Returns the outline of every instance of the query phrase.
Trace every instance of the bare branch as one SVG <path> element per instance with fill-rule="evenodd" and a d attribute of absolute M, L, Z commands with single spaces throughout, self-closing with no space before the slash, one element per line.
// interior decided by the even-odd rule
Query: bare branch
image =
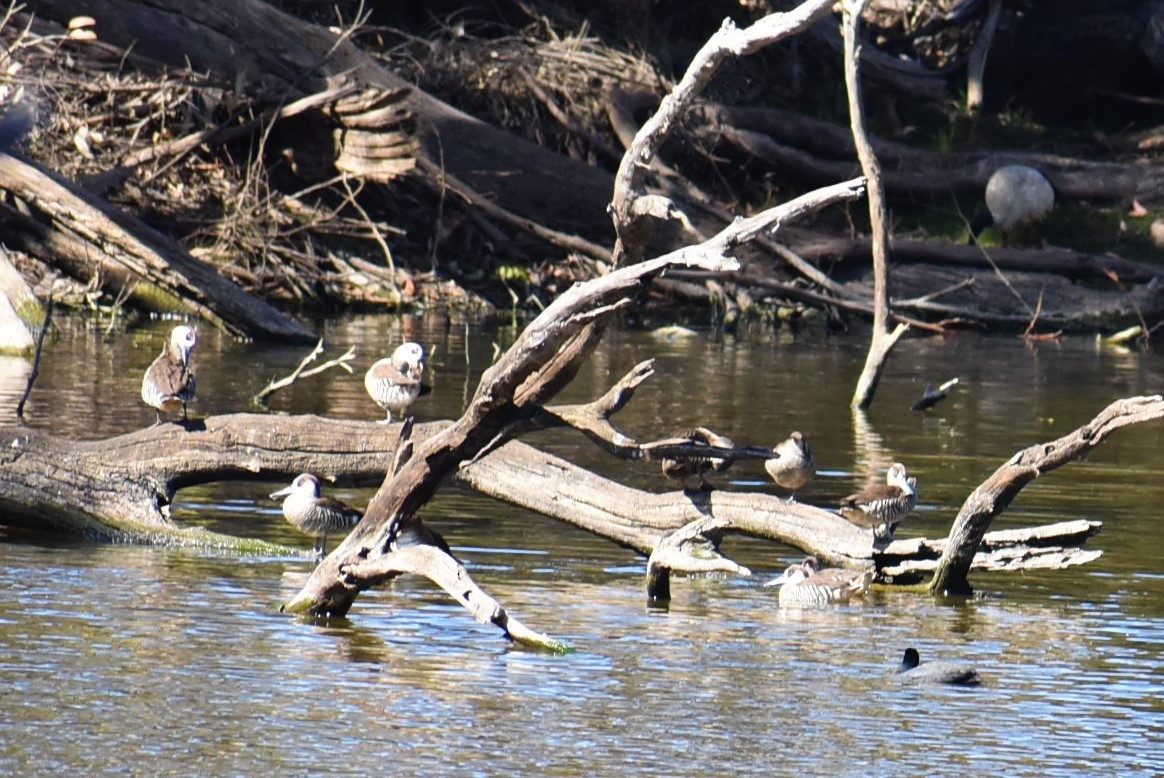
<path fill-rule="evenodd" d="M 1158 395 L 1121 399 L 1111 404 L 1091 421 L 1073 432 L 1054 441 L 1035 445 L 1021 451 L 999 468 L 966 499 L 952 527 L 930 588 L 934 592 L 967 593 L 971 590 L 966 577 L 980 545 L 995 516 L 1003 512 L 1026 485 L 1040 475 L 1075 460 L 1082 459 L 1112 432 L 1120 427 L 1164 417 L 1164 398 Z"/>
<path fill-rule="evenodd" d="M 644 182 L 645 174 L 674 125 L 704 88 L 727 57 L 754 53 L 765 46 L 806 29 L 814 22 L 829 12 L 832 3 L 824 0 L 809 0 L 791 11 L 771 14 L 742 31 L 727 18 L 721 27 L 698 51 L 681 80 L 663 100 L 655 114 L 641 127 L 623 158 L 615 179 L 611 211 L 617 239 L 614 255 L 615 266 L 637 262 L 642 256 L 650 223 L 647 218 L 635 216 L 638 201 L 647 194 Z"/>
<path fill-rule="evenodd" d="M 321 337 L 310 354 L 301 361 L 294 371 L 284 378 L 273 380 L 251 399 L 257 404 L 264 405 L 271 394 L 294 383 L 298 380 L 318 374 L 334 367 L 339 367 L 351 374 L 352 368 L 349 363 L 355 356 L 354 347 L 350 347 L 344 354 L 310 369 L 306 369 L 308 365 L 315 361 L 324 351 L 324 341 Z"/>

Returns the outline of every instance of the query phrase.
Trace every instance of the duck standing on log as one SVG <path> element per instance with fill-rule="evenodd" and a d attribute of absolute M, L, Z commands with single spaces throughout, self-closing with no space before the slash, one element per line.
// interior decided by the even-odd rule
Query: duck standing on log
<path fill-rule="evenodd" d="M 705 478 L 711 472 L 723 472 L 731 466 L 731 461 L 709 457 L 690 456 L 679 458 L 665 458 L 661 460 L 661 470 L 668 479 L 679 481 L 683 484 L 684 490 L 711 490 L 711 485 Z M 735 448 L 734 443 L 729 439 L 703 427 L 698 427 L 679 430 L 672 434 L 674 438 L 721 448 Z"/>
<path fill-rule="evenodd" d="M 841 500 L 840 513 L 849 521 L 860 526 L 872 528 L 875 540 L 892 541 L 894 528 L 904 519 L 917 503 L 916 479 L 908 477 L 905 466 L 896 462 L 886 471 L 886 484 L 874 484 Z"/>
<path fill-rule="evenodd" d="M 142 382 L 141 395 L 144 402 L 156 410 L 157 418 L 154 427 L 163 423 L 163 413 L 175 413 L 181 408 L 183 421 L 187 421 L 187 405 L 195 396 L 196 381 L 190 363 L 191 354 L 197 343 L 197 332 L 195 327 L 188 325 L 178 325 L 172 331 L 161 353 L 148 368 Z"/>
<path fill-rule="evenodd" d="M 368 394 L 388 415 L 382 423 L 392 423 L 394 413 L 399 417 L 406 416 L 415 400 L 422 394 L 427 394 L 430 390 L 422 384 L 421 378 L 425 365 L 425 351 L 419 343 L 407 342 L 396 348 L 390 357 L 377 360 L 366 373 L 364 383 Z"/>
<path fill-rule="evenodd" d="M 287 521 L 304 533 L 315 538 L 314 552 L 317 560 L 324 557 L 327 535 L 351 529 L 363 517 L 361 512 L 336 499 L 321 496 L 319 480 L 313 474 L 305 473 L 296 477 L 290 486 L 270 494 L 271 499 L 283 497 L 282 512 Z"/>
<path fill-rule="evenodd" d="M 813 478 L 816 469 L 814 460 L 806 439 L 799 431 L 793 431 L 789 438 L 777 445 L 774 450 L 776 456 L 765 461 L 765 470 L 778 486 L 791 491 L 789 502 L 794 501 L 796 491 L 804 486 Z"/>
<path fill-rule="evenodd" d="M 800 563 L 790 565 L 780 577 L 766 583 L 765 586 L 780 586 L 779 602 L 782 607 L 808 607 L 845 602 L 864 593 L 873 579 L 873 572 L 838 568 L 822 568 L 818 559 L 810 556 Z"/>

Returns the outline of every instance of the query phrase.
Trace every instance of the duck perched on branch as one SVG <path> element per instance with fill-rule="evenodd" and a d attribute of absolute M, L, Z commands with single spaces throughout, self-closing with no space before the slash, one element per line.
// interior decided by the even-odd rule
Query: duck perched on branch
<path fill-rule="evenodd" d="M 187 405 L 195 396 L 196 381 L 190 362 L 191 354 L 197 343 L 197 329 L 189 325 L 177 325 L 172 331 L 160 354 L 148 368 L 143 378 L 141 396 L 144 402 L 156 410 L 157 418 L 155 426 L 163 423 L 163 413 L 175 413 L 181 408 L 183 421 L 187 421 Z"/>
<path fill-rule="evenodd" d="M 807 484 L 815 474 L 816 468 L 814 460 L 806 439 L 799 431 L 793 431 L 789 438 L 777 445 L 774 450 L 776 456 L 765 461 L 765 470 L 777 485 L 792 492 L 788 501 L 795 499 L 795 492 Z"/>
<path fill-rule="evenodd" d="M 428 388 L 423 385 L 421 379 L 425 365 L 425 351 L 419 343 L 407 342 L 396 348 L 391 356 L 375 362 L 366 373 L 364 382 L 366 390 L 373 400 L 388 414 L 383 423 L 392 423 L 393 415 L 406 416 L 415 400 Z"/>
<path fill-rule="evenodd" d="M 709 473 L 723 472 L 731 466 L 731 462 L 716 458 L 692 456 L 680 458 L 665 458 L 661 460 L 661 470 L 668 479 L 682 482 L 684 490 L 711 489 L 706 477 Z M 735 448 L 735 444 L 729 439 L 706 428 L 698 427 L 675 431 L 673 438 L 684 439 L 693 443 L 723 448 Z"/>
<path fill-rule="evenodd" d="M 917 500 L 916 479 L 908 477 L 905 466 L 895 462 L 886 472 L 886 484 L 874 484 L 842 500 L 839 512 L 849 521 L 860 526 L 872 528 L 875 540 L 892 540 L 894 529 L 916 506 Z"/>

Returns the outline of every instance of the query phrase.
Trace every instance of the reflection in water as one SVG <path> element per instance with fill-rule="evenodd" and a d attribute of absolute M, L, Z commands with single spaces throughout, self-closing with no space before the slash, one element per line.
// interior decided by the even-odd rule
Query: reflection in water
<path fill-rule="evenodd" d="M 0 528 L 0 744 L 0 771 L 6 774 L 105 772 L 239 774 L 602 774 L 691 775 L 816 773 L 871 774 L 1152 774 L 1164 760 L 1160 737 L 1160 646 L 1164 641 L 1164 549 L 1155 507 L 1164 502 L 1164 459 L 1157 426 L 1121 430 L 1089 459 L 1047 474 L 1025 489 L 998 525 L 1017 526 L 1080 517 L 1106 522 L 1091 544 L 1106 551 L 1097 564 L 1069 571 L 976 576 L 980 597 L 945 601 L 880 588 L 853 604 L 816 609 L 780 609 L 763 582 L 803 553 L 731 536 L 728 553 L 756 575 L 677 579 L 668 611 L 646 608 L 643 559 L 574 528 L 449 486 L 424 511 L 482 586 L 528 625 L 570 642 L 577 652 L 556 657 L 510 647 L 424 580 L 404 577 L 361 597 L 347 620 L 297 620 L 276 612 L 312 570 L 308 542 L 284 522 L 267 494 L 281 484 L 234 483 L 181 491 L 175 519 L 298 546 L 303 557 L 239 558 L 182 550 L 72 544 Z M 923 482 L 925 501 L 898 535 L 943 535 L 967 493 L 1016 450 L 1074 428 L 1116 397 L 1157 392 L 1164 376 L 1160 359 L 1068 339 L 1029 351 L 1012 339 L 919 339 L 900 342 L 867 416 L 843 418 L 865 345 L 786 335 L 772 341 L 702 338 L 659 343 L 637 333 L 615 331 L 560 401 L 591 400 L 636 362 L 655 353 L 658 372 L 615 421 L 636 438 L 659 437 L 677 426 L 704 424 L 744 444 L 771 445 L 797 428 L 808 437 L 823 473 L 797 499 L 828 506 L 898 458 Z M 434 394 L 416 408 L 422 419 L 454 416 L 510 331 L 485 331 L 440 319 L 371 317 L 327 324 L 329 344 L 357 347 L 356 373 L 319 375 L 274 396 L 272 409 L 373 420 L 381 414 L 360 386 L 362 370 L 407 337 L 429 348 Z M 172 322 L 114 339 L 70 325 L 52 346 L 29 408 L 32 423 L 83 439 L 116 434 L 153 421 L 136 396 L 141 375 Z M 197 415 L 249 409 L 249 396 L 302 359 L 302 350 L 234 343 L 208 331 L 199 351 Z M 906 645 L 916 645 L 926 659 L 966 659 L 987 679 L 982 689 L 900 689 L 889 678 Z M 656 467 L 612 460 L 577 434 L 558 432 L 534 436 L 536 444 L 624 482 L 653 491 L 669 489 Z M 908 412 L 929 375 L 959 374 L 959 390 L 928 414 Z M 773 489 L 759 462 L 740 462 L 728 489 Z M 373 490 L 347 489 L 334 496 L 364 506 Z M 0 380 L 0 406 L 10 408 L 20 392 Z"/>

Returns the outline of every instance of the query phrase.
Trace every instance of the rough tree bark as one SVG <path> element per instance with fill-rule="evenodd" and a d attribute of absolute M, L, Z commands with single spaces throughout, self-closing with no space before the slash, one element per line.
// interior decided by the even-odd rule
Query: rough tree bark
<path fill-rule="evenodd" d="M 82 279 L 105 275 L 124 288 L 144 280 L 183 301 L 198 315 L 237 336 L 284 340 L 292 342 L 313 342 L 317 335 L 265 301 L 250 295 L 205 264 L 192 257 L 175 242 L 134 217 L 36 165 L 0 151 L 0 190 L 23 201 L 27 210 L 0 204 L 0 223 L 9 246 L 38 257 L 47 264 L 69 267 L 72 276 Z"/>

